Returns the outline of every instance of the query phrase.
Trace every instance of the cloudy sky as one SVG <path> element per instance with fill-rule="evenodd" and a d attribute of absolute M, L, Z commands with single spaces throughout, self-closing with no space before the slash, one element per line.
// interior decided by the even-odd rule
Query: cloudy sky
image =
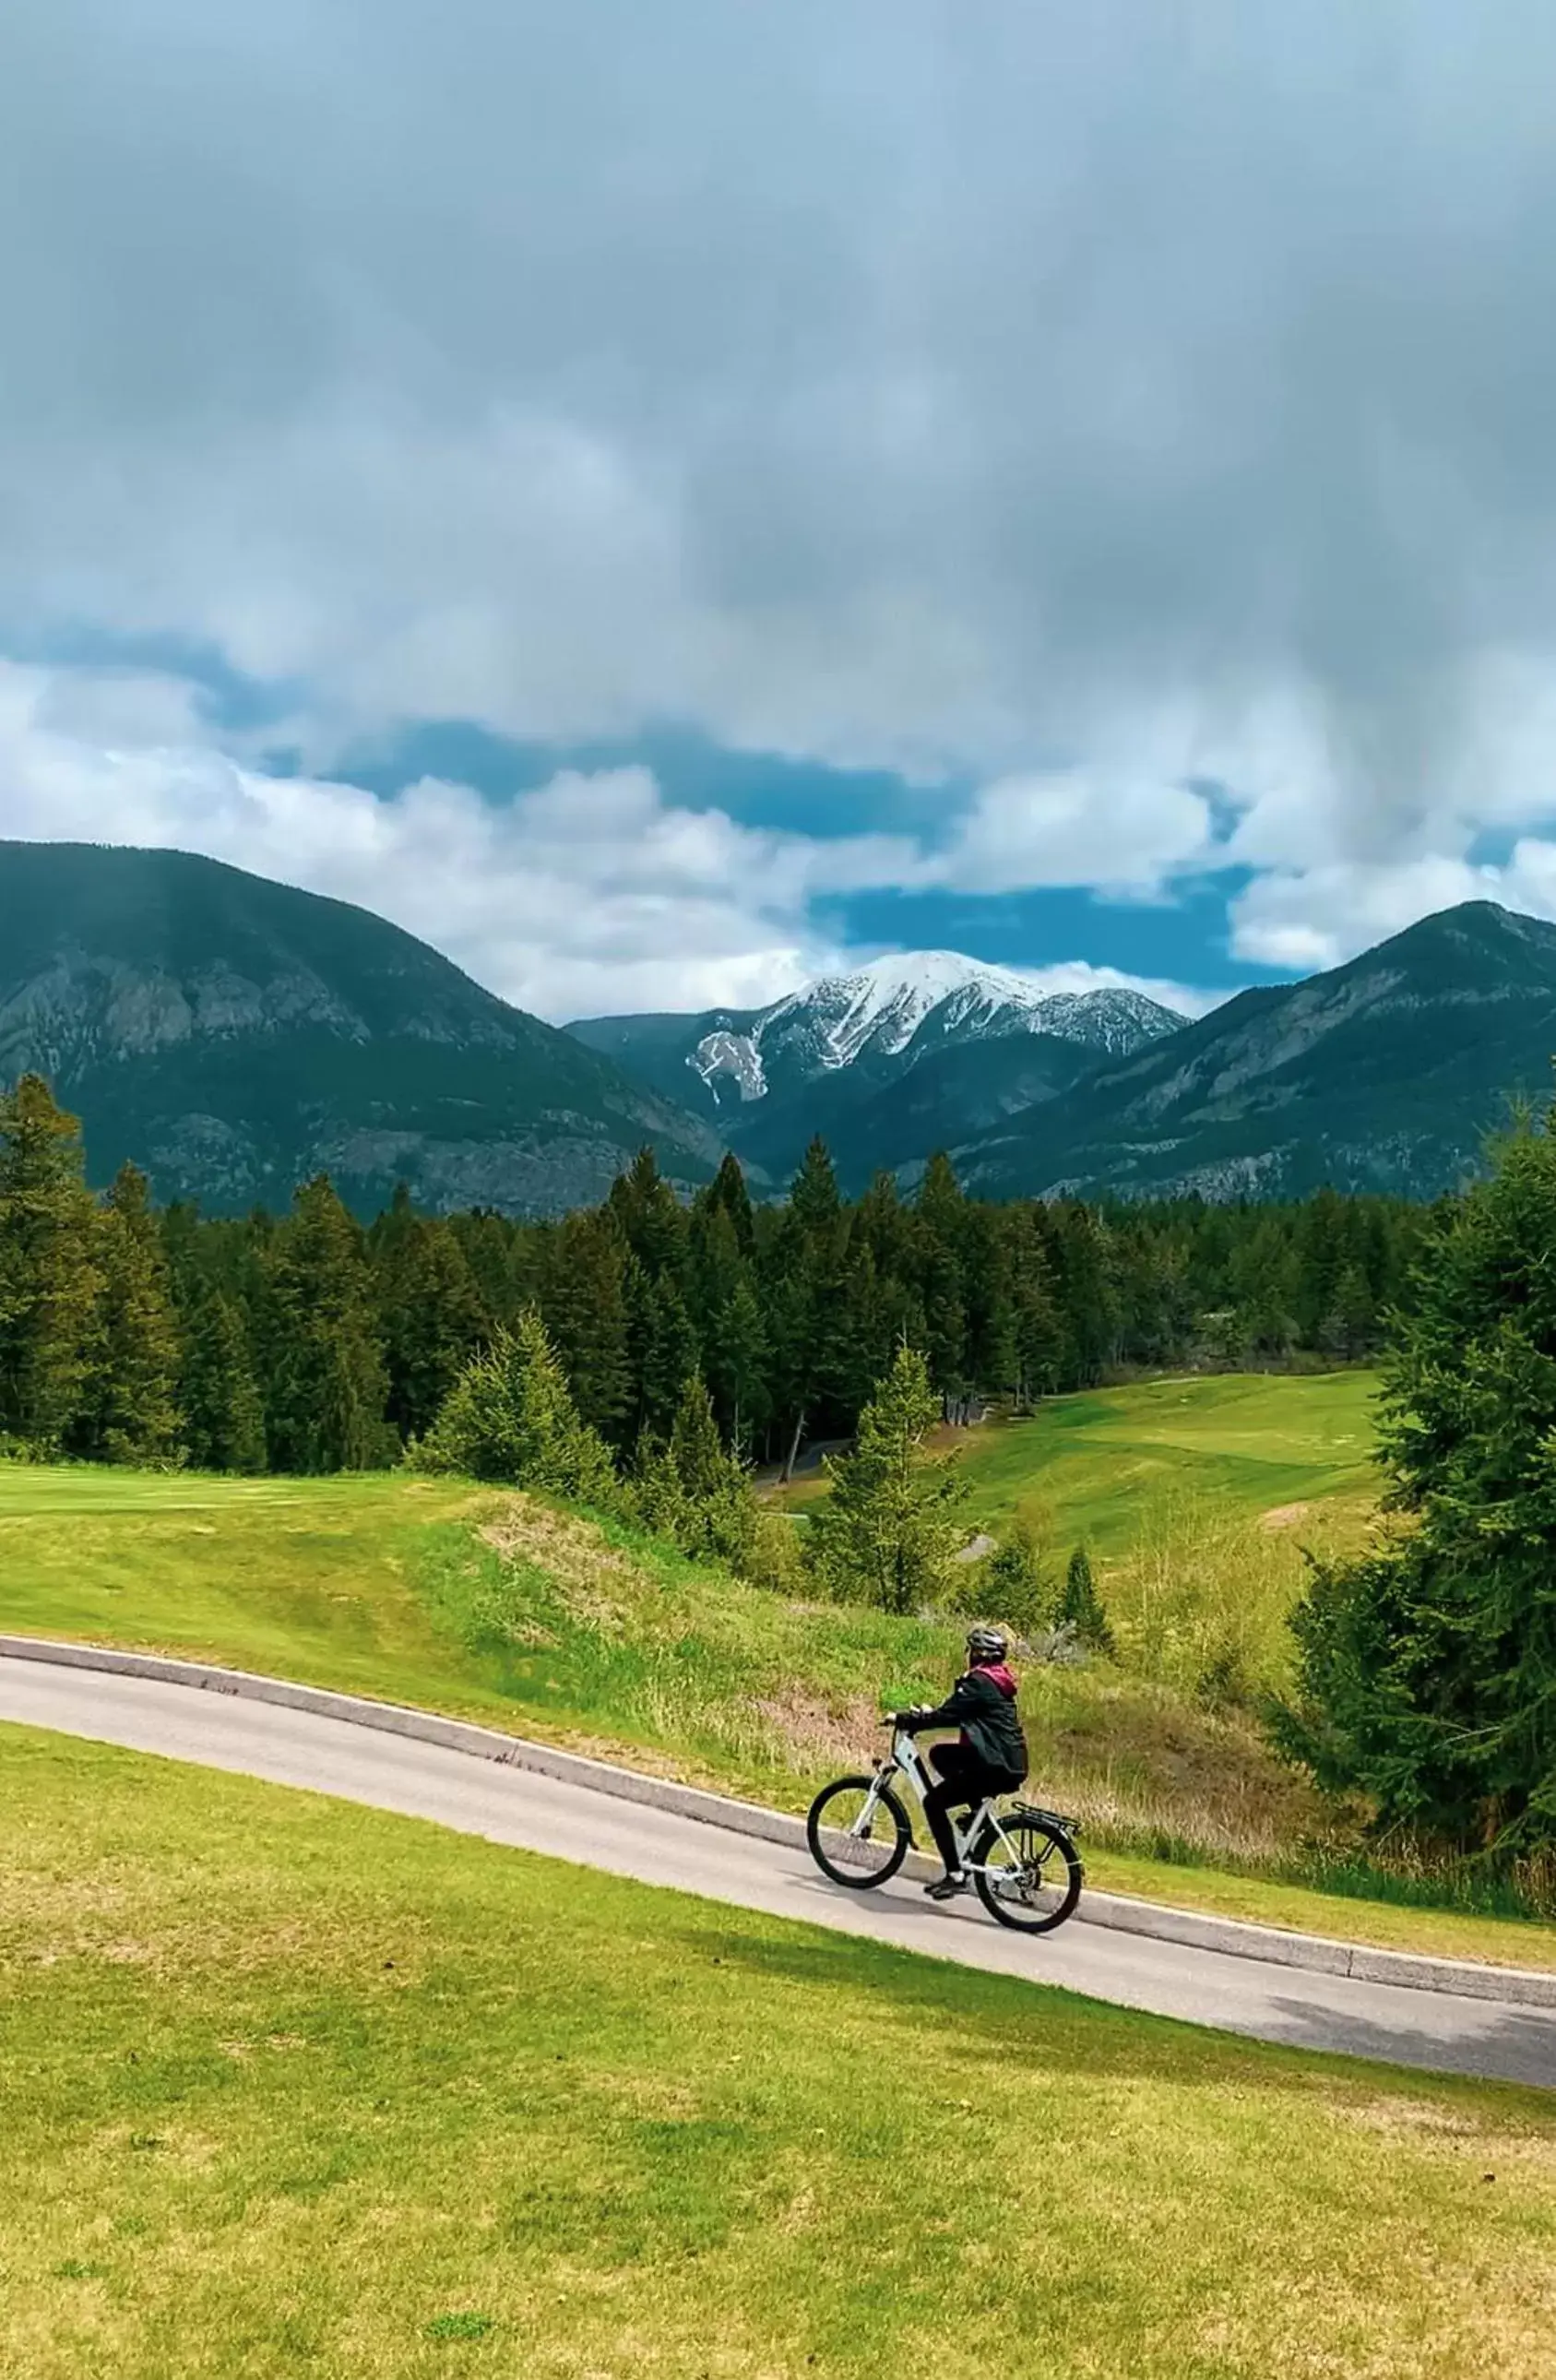
<path fill-rule="evenodd" d="M 770 998 L 846 953 L 946 944 L 1083 983 L 1092 969 L 1211 994 L 1333 963 L 1433 908 L 1481 893 L 1556 917 L 1556 16 L 1538 0 L 16 0 L 0 29 L 0 834 L 176 844 L 369 904 L 441 944 L 492 987 L 548 1015 Z"/>

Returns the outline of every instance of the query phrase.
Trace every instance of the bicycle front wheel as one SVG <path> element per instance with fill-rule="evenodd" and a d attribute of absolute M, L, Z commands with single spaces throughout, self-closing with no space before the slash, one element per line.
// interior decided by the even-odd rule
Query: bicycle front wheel
<path fill-rule="evenodd" d="M 836 1780 L 815 1797 L 807 1819 L 807 1837 L 811 1854 L 823 1874 L 834 1883 L 854 1889 L 881 1886 L 900 1871 L 912 1841 L 910 1822 L 898 1798 L 875 1777 L 850 1777 Z"/>
<path fill-rule="evenodd" d="M 1059 1926 L 1074 1912 L 1083 1884 L 1083 1866 L 1073 1841 L 1064 1833 L 1035 1815 L 1017 1812 L 1003 1815 L 985 1831 L 975 1854 L 975 1883 L 979 1896 L 991 1914 L 1002 1925 L 1031 1934 L 1044 1934 Z"/>

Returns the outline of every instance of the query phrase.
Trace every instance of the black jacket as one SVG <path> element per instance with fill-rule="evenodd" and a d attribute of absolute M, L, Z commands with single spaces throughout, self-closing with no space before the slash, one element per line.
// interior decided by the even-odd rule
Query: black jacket
<path fill-rule="evenodd" d="M 958 1679 L 948 1699 L 939 1706 L 903 1715 L 913 1733 L 937 1726 L 959 1726 L 964 1743 L 990 1767 L 1024 1780 L 1028 1769 L 1028 1752 L 1016 1708 L 1016 1684 L 1010 1671 L 1003 1666 L 972 1669 Z"/>

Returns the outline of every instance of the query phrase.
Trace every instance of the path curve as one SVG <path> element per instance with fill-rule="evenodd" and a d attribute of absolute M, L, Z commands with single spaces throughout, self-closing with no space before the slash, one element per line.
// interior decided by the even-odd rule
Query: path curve
<path fill-rule="evenodd" d="M 1100 1999 L 1285 2044 L 1556 2087 L 1556 2012 L 1307 1972 L 1200 1949 L 1076 1925 L 1032 1942 L 998 1928 L 975 1905 L 931 1906 L 910 1880 L 857 1897 L 827 1886 L 800 1850 L 735 1835 L 678 1815 L 436 1745 L 378 1733 L 318 1713 L 208 1694 L 156 1680 L 0 1659 L 0 1718 L 332 1795 L 657 1885 L 891 1943 L 977 1968 L 1068 1987 Z"/>

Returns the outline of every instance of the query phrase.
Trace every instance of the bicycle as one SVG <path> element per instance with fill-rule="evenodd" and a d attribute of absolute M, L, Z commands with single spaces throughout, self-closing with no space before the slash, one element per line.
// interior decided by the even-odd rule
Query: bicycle
<path fill-rule="evenodd" d="M 1073 1914 L 1080 1895 L 1085 1872 L 1074 1840 L 1076 1824 L 1059 1814 L 1019 1800 L 1003 1811 L 987 1798 L 958 1829 L 952 1820 L 958 1864 L 970 1874 L 984 1908 L 1002 1925 L 1033 1935 L 1052 1931 Z M 922 1803 L 931 1781 L 912 1735 L 893 1727 L 891 1755 L 876 1764 L 872 1776 L 841 1777 L 817 1794 L 807 1818 L 807 1839 L 813 1859 L 829 1880 L 852 1890 L 885 1885 L 901 1869 L 913 1841 L 911 1821 L 893 1781 L 900 1776 Z"/>

